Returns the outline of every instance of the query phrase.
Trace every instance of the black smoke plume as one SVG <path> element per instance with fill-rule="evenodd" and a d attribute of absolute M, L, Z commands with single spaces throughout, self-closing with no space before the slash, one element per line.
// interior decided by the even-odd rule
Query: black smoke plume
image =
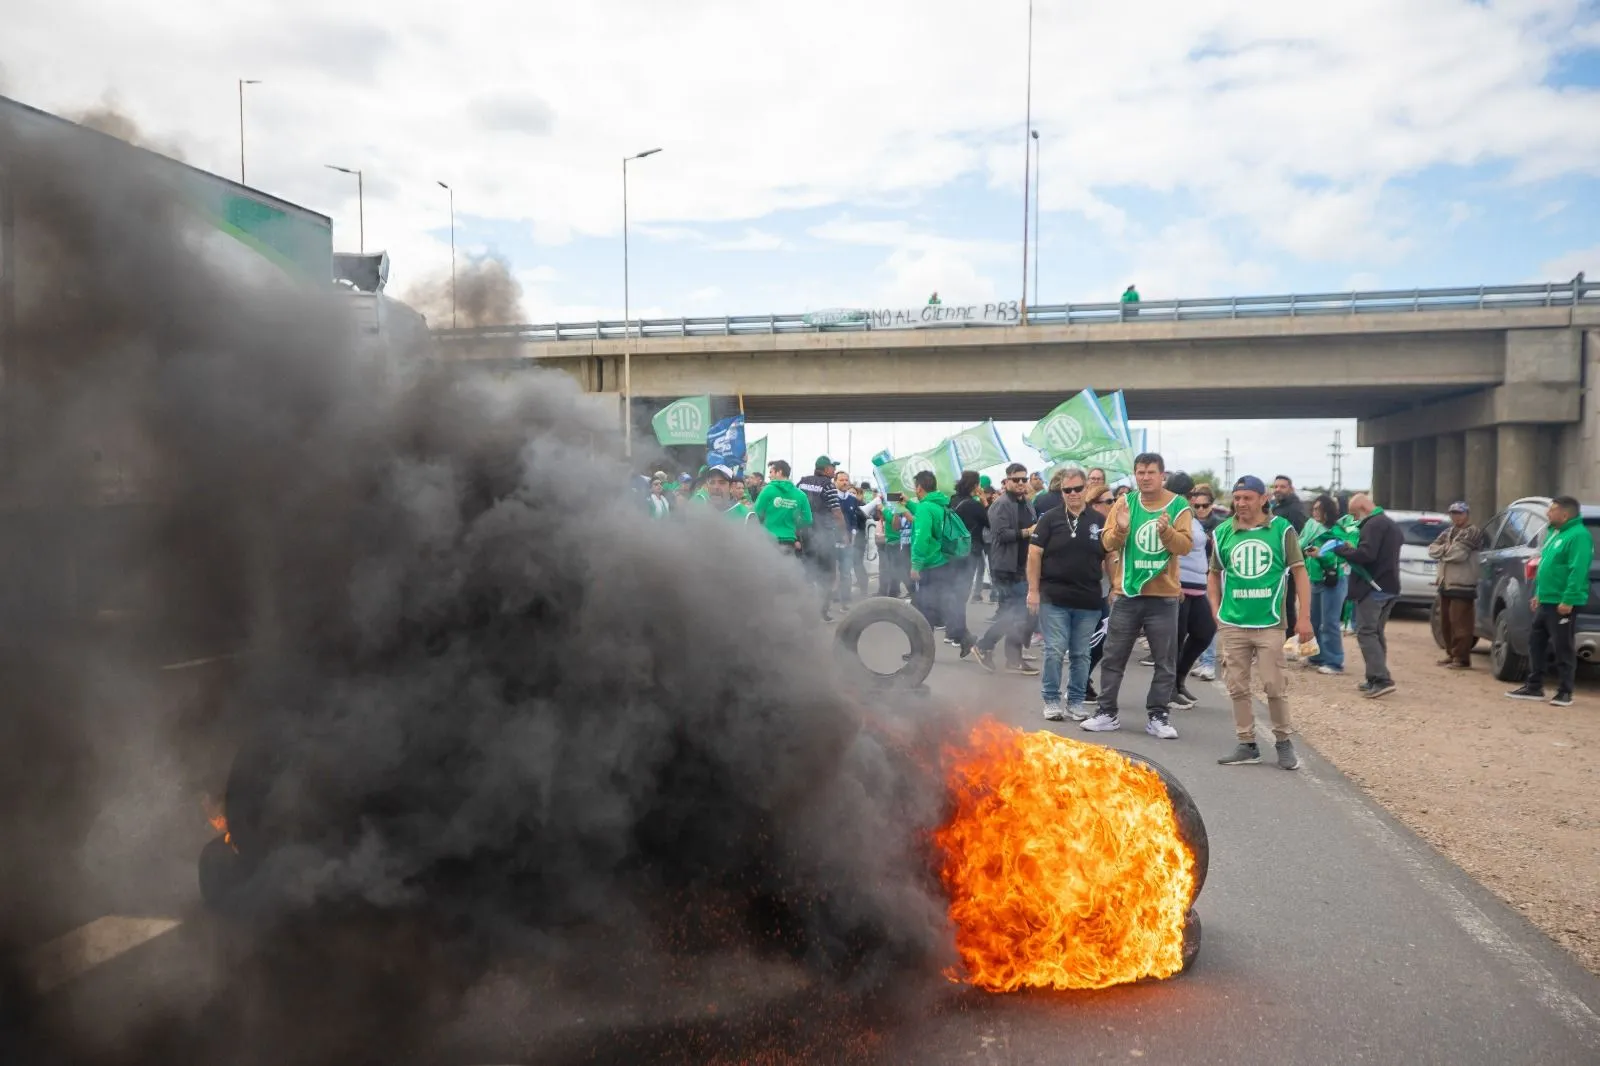
<path fill-rule="evenodd" d="M 156 158 L 93 134 L 25 135 L 0 123 L 0 167 L 14 223 L 3 353 L 4 495 L 0 715 L 0 1062 L 455 1062 L 438 1049 L 512 1043 L 493 1061 L 699 1061 L 716 1042 L 784 1047 L 834 1038 L 820 1013 L 951 962 L 944 910 L 921 848 L 944 798 L 928 767 L 945 731 L 929 708 L 864 707 L 839 692 L 807 591 L 757 532 L 709 513 L 652 524 L 630 500 L 610 405 L 591 402 L 560 372 L 497 378 L 376 351 L 358 335 L 337 294 L 242 278 L 212 256 Z M 230 919 L 204 914 L 188 893 L 160 957 L 187 952 L 208 972 L 202 995 L 179 998 L 136 980 L 93 1012 L 32 985 L 27 949 L 97 915 L 168 906 L 173 884 L 192 885 L 194 852 L 208 839 L 195 796 L 220 793 L 238 750 L 228 814 L 254 876 Z M 179 659 L 212 664 L 161 672 Z"/>
<path fill-rule="evenodd" d="M 453 280 L 448 274 L 431 277 L 411 287 L 405 294 L 405 302 L 423 314 L 432 326 L 468 328 L 513 325 L 525 322 L 526 316 L 521 305 L 522 290 L 505 260 L 497 254 L 470 256 L 458 269 Z"/>

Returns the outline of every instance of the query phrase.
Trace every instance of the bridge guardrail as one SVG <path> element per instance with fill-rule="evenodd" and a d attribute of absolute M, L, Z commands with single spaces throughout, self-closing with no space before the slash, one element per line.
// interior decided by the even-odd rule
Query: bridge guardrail
<path fill-rule="evenodd" d="M 1198 298 L 1140 302 L 1134 306 L 1115 302 L 1047 305 L 1028 308 L 1026 325 L 1097 324 L 1121 322 L 1177 321 L 1549 307 L 1600 304 L 1600 284 L 1557 283 L 1404 290 Z M 811 325 L 803 313 L 632 320 L 631 336 L 641 338 L 865 331 L 869 327 L 861 321 Z M 443 342 L 494 339 L 554 341 L 623 340 L 628 333 L 624 320 L 602 320 L 588 323 L 517 324 L 504 326 L 433 330 L 436 339 Z M 931 329 L 993 329 L 992 325 L 954 323 L 925 327 Z"/>

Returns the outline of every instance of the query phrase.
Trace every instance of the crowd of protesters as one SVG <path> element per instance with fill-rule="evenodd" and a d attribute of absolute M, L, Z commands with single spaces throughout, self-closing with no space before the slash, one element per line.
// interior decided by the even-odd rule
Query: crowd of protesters
<path fill-rule="evenodd" d="M 947 491 L 929 470 L 915 474 L 910 494 L 876 492 L 869 482 L 855 483 L 825 455 L 797 482 L 785 460 L 742 479 L 724 465 L 702 470 L 699 479 L 654 476 L 647 499 L 652 516 L 665 517 L 681 506 L 704 503 L 758 526 L 805 565 L 823 621 L 869 593 L 868 553 L 877 554 L 876 595 L 908 598 L 961 657 L 991 671 L 1040 677 L 1043 718 L 1101 733 L 1120 729 L 1123 681 L 1136 647 L 1153 676 L 1145 696 L 1145 731 L 1160 739 L 1178 739 L 1171 713 L 1197 705 L 1187 679 L 1223 680 L 1233 706 L 1238 744 L 1218 762 L 1228 766 L 1261 762 L 1252 692 L 1263 690 L 1279 767 L 1298 768 L 1285 672 L 1290 661 L 1334 677 L 1346 671 L 1345 637 L 1353 634 L 1365 669 L 1358 693 L 1375 700 L 1397 691 L 1388 667 L 1387 624 L 1399 597 L 1401 530 L 1368 493 L 1302 499 L 1290 478 L 1240 477 L 1229 489 L 1229 510 L 1219 506 L 1217 490 L 1180 471 L 1168 472 L 1161 454 L 1137 455 L 1131 485 L 1110 486 L 1104 469 L 1062 466 L 1048 480 L 1019 463 L 1009 464 L 999 485 L 968 470 Z M 1533 668 L 1513 699 L 1543 699 L 1546 651 L 1555 659 L 1556 706 L 1571 705 L 1574 661 L 1568 618 L 1589 566 L 1577 503 L 1563 496 L 1551 504 L 1552 529 L 1571 528 L 1572 559 L 1543 567 L 1534 594 Z M 1474 637 L 1475 554 L 1483 543 L 1465 502 L 1450 505 L 1451 526 L 1433 544 L 1445 654 L 1440 667 L 1467 670 Z M 995 611 L 980 634 L 968 628 L 968 604 L 980 602 L 986 587 Z"/>

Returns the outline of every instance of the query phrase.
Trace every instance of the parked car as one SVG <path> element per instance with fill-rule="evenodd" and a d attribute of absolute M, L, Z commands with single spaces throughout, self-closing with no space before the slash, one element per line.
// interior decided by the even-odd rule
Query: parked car
<path fill-rule="evenodd" d="M 1430 606 L 1436 597 L 1435 582 L 1438 563 L 1428 556 L 1428 548 L 1450 525 L 1449 515 L 1428 511 L 1385 510 L 1385 512 L 1399 528 L 1403 536 L 1399 564 L 1400 578 L 1399 605 Z"/>
<path fill-rule="evenodd" d="M 1479 574 L 1474 628 L 1479 638 L 1489 640 L 1492 671 L 1497 680 L 1515 682 L 1525 678 L 1532 617 L 1530 604 L 1539 555 L 1547 527 L 1548 496 L 1518 499 L 1484 525 L 1484 549 L 1478 554 Z M 1600 659 L 1600 506 L 1584 505 L 1580 517 L 1597 545 L 1597 561 L 1591 566 L 1589 602 L 1575 613 L 1575 640 L 1579 658 L 1586 663 Z M 1433 637 L 1443 646 L 1436 610 Z"/>

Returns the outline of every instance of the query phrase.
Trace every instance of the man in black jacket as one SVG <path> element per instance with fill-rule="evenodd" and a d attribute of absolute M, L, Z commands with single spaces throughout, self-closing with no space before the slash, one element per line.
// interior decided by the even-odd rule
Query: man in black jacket
<path fill-rule="evenodd" d="M 1349 500 L 1349 512 L 1359 522 L 1359 541 L 1354 547 L 1344 544 L 1335 545 L 1332 550 L 1350 564 L 1349 599 L 1356 604 L 1355 613 L 1356 634 L 1365 664 L 1366 679 L 1358 688 L 1366 698 L 1381 698 L 1397 689 L 1387 668 L 1386 625 L 1397 599 L 1400 587 L 1399 558 L 1404 538 L 1401 530 L 1366 493 L 1357 493 Z"/>
<path fill-rule="evenodd" d="M 1022 659 L 1022 650 L 1032 630 L 1032 619 L 1027 606 L 1027 564 L 1029 543 L 1037 517 L 1029 498 L 1027 468 L 1014 462 L 1007 469 L 1002 494 L 989 509 L 987 523 L 991 536 L 989 558 L 993 584 L 999 595 L 999 609 L 994 620 L 977 645 L 977 660 L 987 669 L 994 671 L 993 649 L 1004 638 L 1007 671 L 1036 676 L 1040 671 Z"/>

